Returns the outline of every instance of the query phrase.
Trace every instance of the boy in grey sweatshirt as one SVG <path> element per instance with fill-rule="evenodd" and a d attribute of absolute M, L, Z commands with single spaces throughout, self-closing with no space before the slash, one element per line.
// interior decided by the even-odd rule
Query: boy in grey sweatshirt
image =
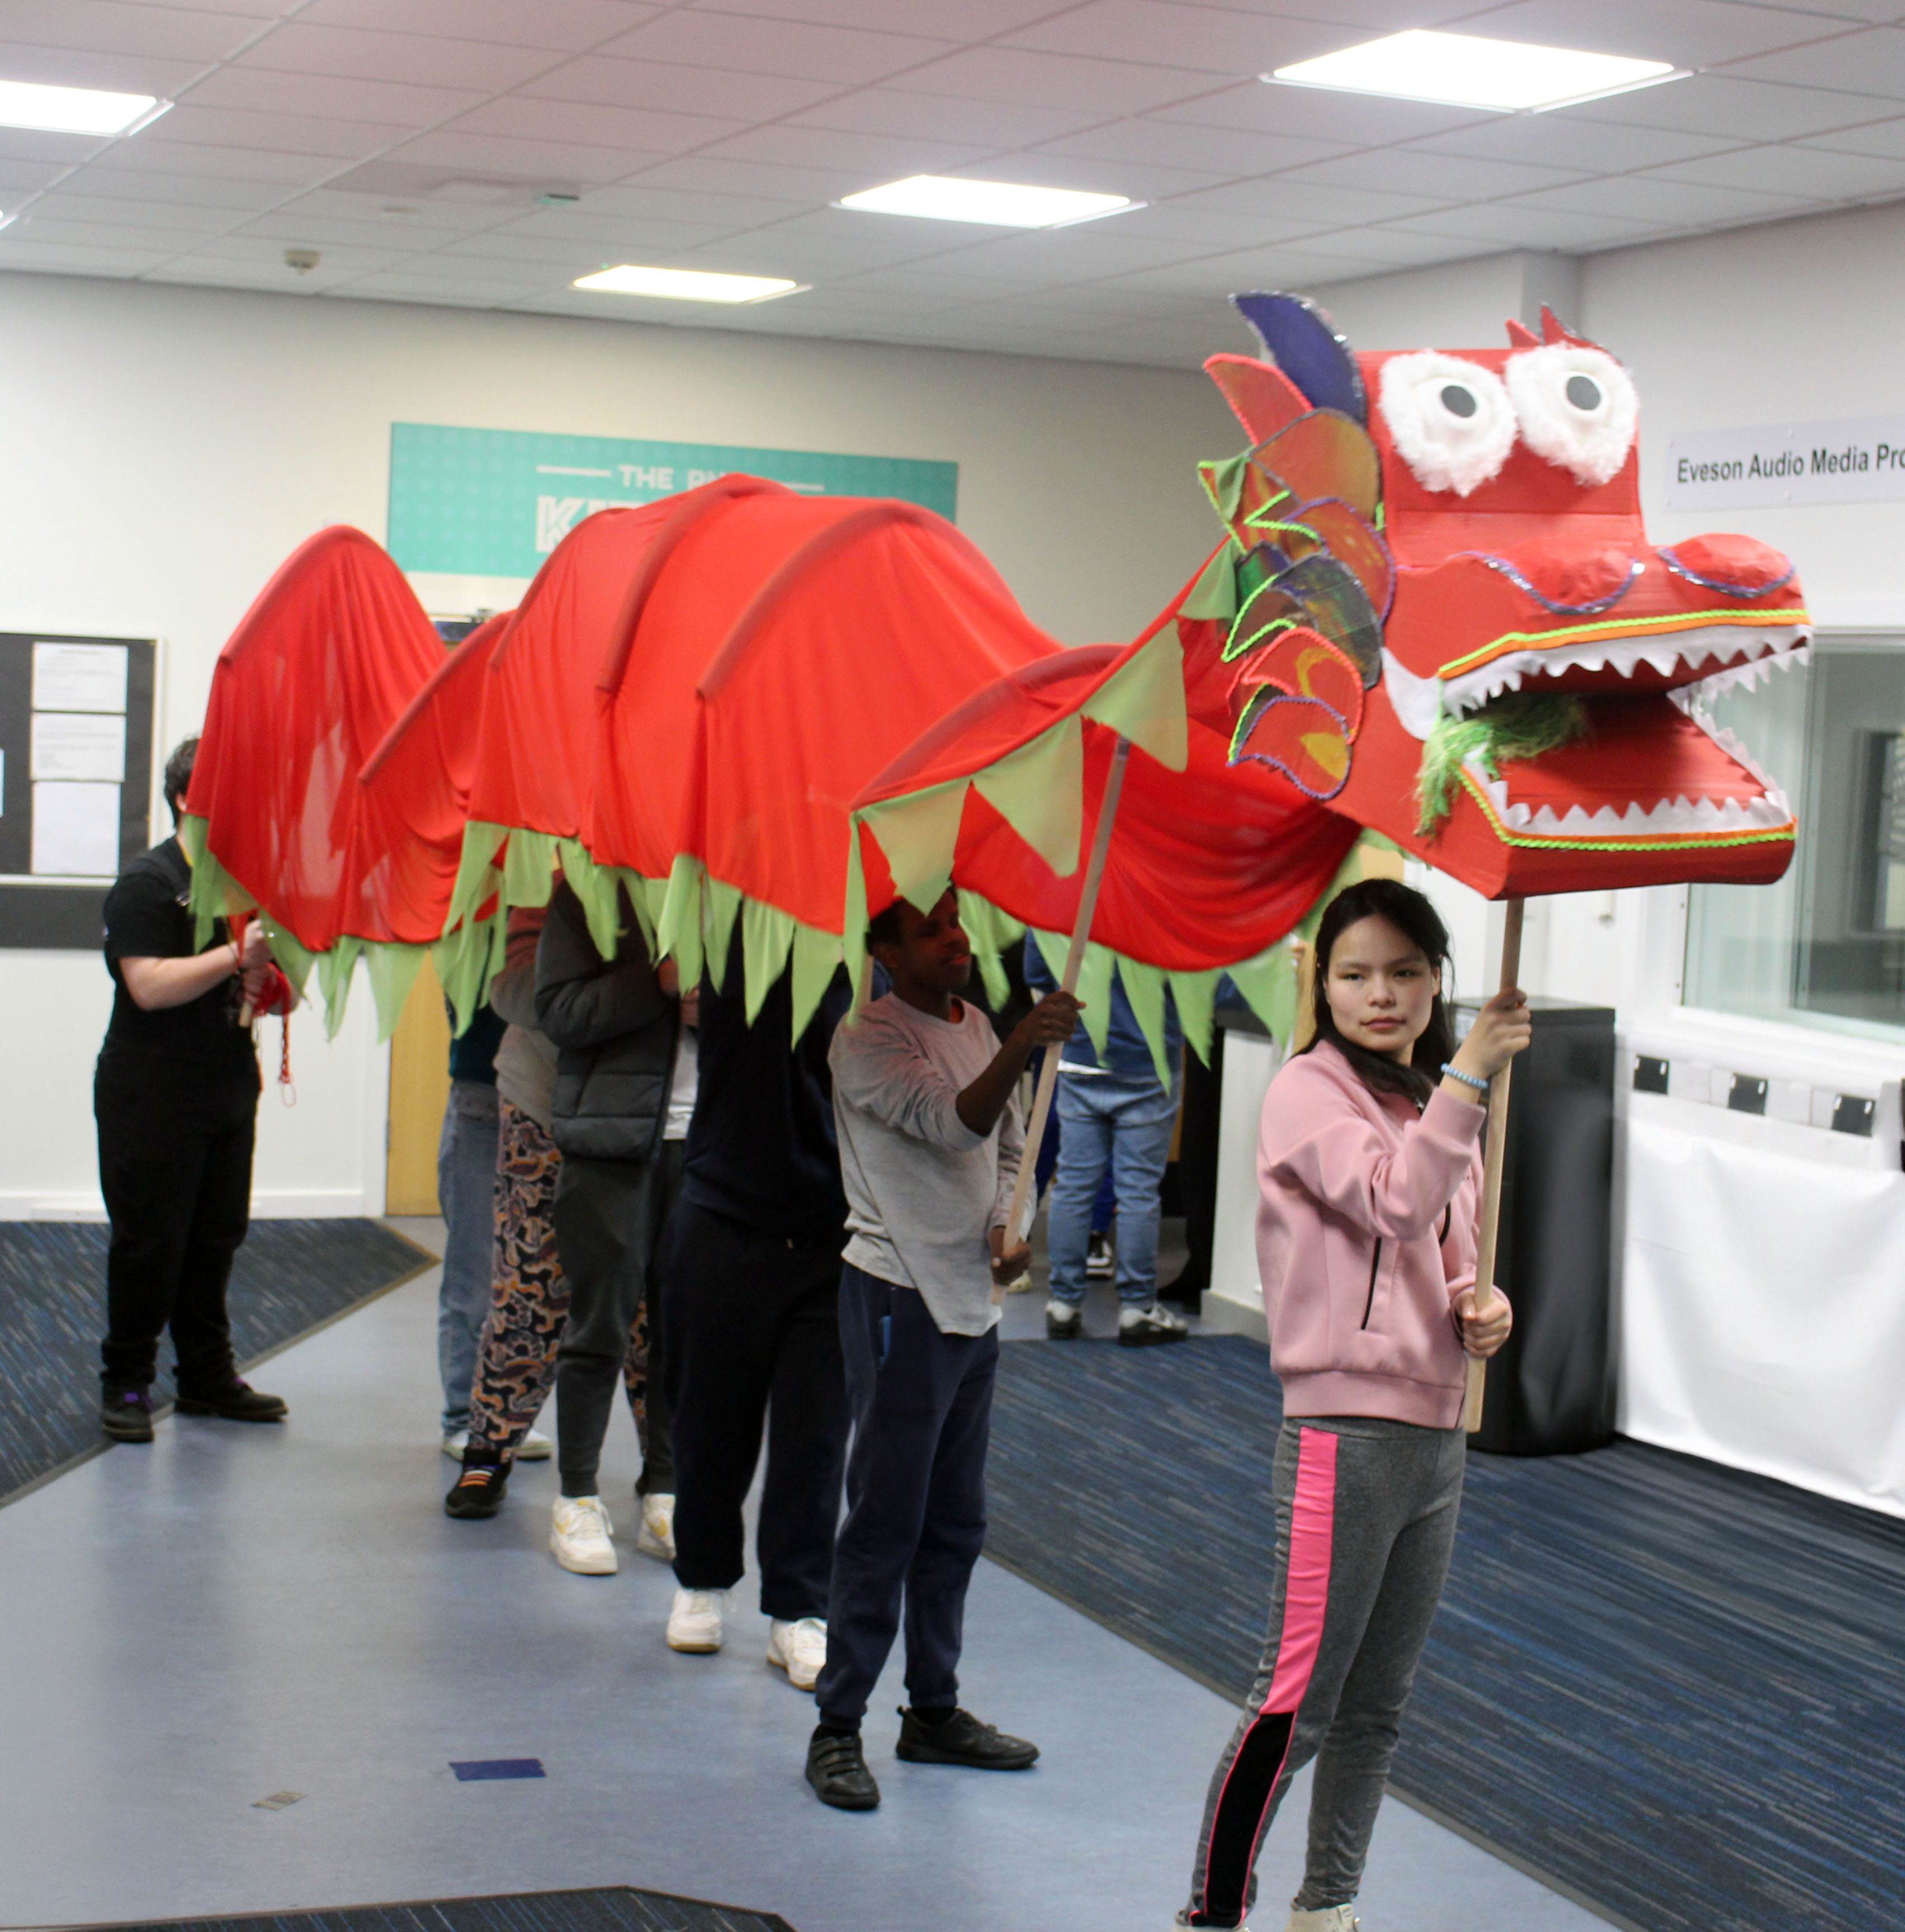
<path fill-rule="evenodd" d="M 964 1598 L 985 1530 L 984 1468 L 998 1348 L 992 1286 L 1018 1271 L 1026 1252 L 1005 1226 L 1023 1142 L 1011 1092 L 1032 1051 L 1070 1036 L 1079 1003 L 1062 992 L 1048 995 L 999 1046 L 985 1015 L 957 998 L 972 974 L 971 952 L 950 891 L 927 914 L 897 901 L 870 924 L 869 944 L 893 988 L 834 1034 L 829 1057 L 849 1237 L 840 1288 L 840 1328 L 854 1436 L 847 1471 L 849 1513 L 836 1544 L 828 1622 L 827 1658 L 815 1690 L 821 1720 L 810 1743 L 807 1776 L 822 1802 L 843 1809 L 873 1809 L 879 1796 L 861 1748 L 860 1721 L 899 1629 L 904 1596 L 908 1695 L 897 1754 L 910 1761 L 1020 1770 L 1037 1759 L 1037 1748 L 978 1721 L 956 1702 Z"/>

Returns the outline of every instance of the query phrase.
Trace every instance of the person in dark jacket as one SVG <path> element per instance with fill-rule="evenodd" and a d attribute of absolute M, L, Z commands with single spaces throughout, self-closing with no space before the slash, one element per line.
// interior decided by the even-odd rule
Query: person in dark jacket
<path fill-rule="evenodd" d="M 581 902 L 566 882 L 556 889 L 537 947 L 536 1009 L 539 1027 L 559 1049 L 551 1133 L 563 1157 L 551 1220 L 571 1300 L 557 1363 L 558 1498 L 554 1509 L 550 1548 L 563 1568 L 581 1574 L 612 1574 L 617 1568 L 611 1520 L 599 1495 L 598 1462 L 638 1310 L 653 1297 L 655 1258 L 681 1179 L 683 1142 L 664 1138 L 681 1024 L 673 962 L 656 965 L 624 894 L 617 902 L 623 922 L 614 957 L 605 959 L 593 943 Z M 646 1480 L 657 1461 L 657 1417 L 651 1406 Z"/>
<path fill-rule="evenodd" d="M 176 835 L 131 861 L 105 898 L 104 956 L 115 988 L 111 1018 L 97 1067 L 95 1094 L 101 1188 L 112 1231 L 107 1257 L 107 1332 L 102 1346 L 102 1429 L 116 1441 L 152 1440 L 152 1396 L 160 1336 L 169 1327 L 176 1348 L 179 1412 L 276 1423 L 287 1413 L 282 1400 L 251 1390 L 236 1375 L 226 1297 L 233 1257 L 246 1235 L 260 1072 L 250 1029 L 239 1023 L 245 1003 L 259 993 L 270 952 L 259 921 L 236 943 L 221 918 L 202 948 L 189 908 L 190 863 Z M 176 748 L 165 766 L 164 793 L 176 824 L 190 784 L 199 740 L 192 737 Z"/>
<path fill-rule="evenodd" d="M 810 1689 L 825 1657 L 826 1616 L 849 1426 L 837 1310 L 846 1218 L 827 1053 L 851 999 L 845 970 L 839 970 L 798 1040 L 792 1037 L 792 971 L 784 971 L 749 1023 L 738 931 L 719 988 L 711 975 L 699 989 L 699 1097 L 690 1131 L 683 1191 L 662 1261 L 664 1358 L 675 1420 L 676 1590 L 667 1626 L 667 1642 L 677 1651 L 708 1653 L 721 1648 L 727 1592 L 744 1572 L 744 1508 L 766 1430 L 767 1459 L 757 1533 L 761 1610 L 771 1621 L 768 1657 L 798 1688 Z"/>

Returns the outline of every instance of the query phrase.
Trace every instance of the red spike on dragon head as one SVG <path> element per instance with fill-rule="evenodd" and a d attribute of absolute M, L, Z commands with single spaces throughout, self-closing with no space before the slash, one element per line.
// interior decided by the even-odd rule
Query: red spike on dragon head
<path fill-rule="evenodd" d="M 1267 356 L 1214 356 L 1206 365 L 1252 440 L 1247 454 L 1203 467 L 1203 482 L 1233 539 L 1179 612 L 1194 712 L 1231 735 L 1233 758 L 1269 764 L 1311 796 L 1495 898 L 1693 880 L 1768 883 L 1782 874 L 1793 850 L 1794 816 L 1778 788 L 1705 718 L 1702 699 L 1732 681 L 1791 664 L 1810 635 L 1792 566 L 1749 538 L 1708 535 L 1662 549 L 1648 543 L 1639 504 L 1635 389 L 1618 362 L 1543 312 L 1543 337 L 1513 323 L 1507 350 L 1353 355 L 1318 310 L 1294 296 L 1237 296 Z"/>

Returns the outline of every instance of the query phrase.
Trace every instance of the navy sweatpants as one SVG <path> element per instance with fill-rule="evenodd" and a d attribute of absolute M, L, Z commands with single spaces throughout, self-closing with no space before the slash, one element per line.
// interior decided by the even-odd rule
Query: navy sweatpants
<path fill-rule="evenodd" d="M 907 1693 L 912 1705 L 930 1708 L 956 1705 L 965 1598 L 986 1529 L 984 1468 L 998 1354 L 996 1328 L 978 1337 L 941 1333 L 917 1291 L 889 1284 L 848 1264 L 842 1273 L 839 1302 L 841 1342 L 854 1433 L 847 1470 L 848 1514 L 836 1542 L 828 1613 L 827 1660 L 815 1690 L 822 1723 L 846 1730 L 858 1726 L 904 1617 Z"/>

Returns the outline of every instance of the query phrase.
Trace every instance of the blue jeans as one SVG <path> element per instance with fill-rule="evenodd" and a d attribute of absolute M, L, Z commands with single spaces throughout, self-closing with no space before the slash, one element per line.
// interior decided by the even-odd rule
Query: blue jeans
<path fill-rule="evenodd" d="M 1047 1238 L 1052 1298 L 1075 1306 L 1084 1299 L 1086 1261 L 1094 1202 L 1108 1162 L 1117 1201 L 1116 1288 L 1122 1304 L 1148 1308 L 1155 1299 L 1160 1192 L 1179 1104 L 1179 1082 L 1163 1089 L 1153 1079 L 1129 1080 L 1110 1074 L 1079 1076 L 1065 1072 L 1059 1079 L 1056 1109 L 1061 1122 L 1059 1156 L 1051 1197 Z"/>
<path fill-rule="evenodd" d="M 438 1354 L 443 1399 L 441 1429 L 447 1435 L 470 1426 L 472 1384 L 482 1332 L 491 1298 L 494 1197 L 497 1174 L 499 1134 L 498 1094 L 494 1084 L 453 1079 L 440 1140 L 437 1168 L 439 1203 L 446 1231 L 439 1294 Z"/>

